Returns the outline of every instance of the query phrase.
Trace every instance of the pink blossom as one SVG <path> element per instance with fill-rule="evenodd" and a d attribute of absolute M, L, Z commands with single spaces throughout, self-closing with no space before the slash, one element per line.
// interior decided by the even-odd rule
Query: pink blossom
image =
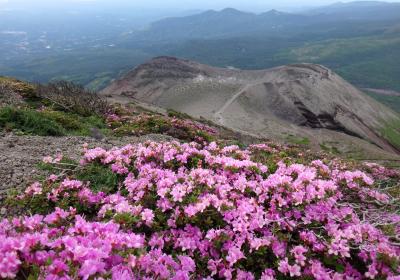
<path fill-rule="evenodd" d="M 1 253 L 0 251 L 0 274 L 1 278 L 12 278 L 16 277 L 21 261 L 19 260 L 17 255 L 15 251 L 10 251 L 12 252 L 7 252 Z"/>
<path fill-rule="evenodd" d="M 146 225 L 150 226 L 152 223 L 154 218 L 154 214 L 152 210 L 148 209 L 144 209 L 141 215 L 142 215 L 142 220 L 145 221 Z"/>
<path fill-rule="evenodd" d="M 85 280 L 86 280 L 90 277 L 97 274 L 98 273 L 104 273 L 105 271 L 105 263 L 97 260 L 88 260 L 84 261 L 81 268 L 79 272 L 79 275 Z"/>
<path fill-rule="evenodd" d="M 400 263 L 400 251 L 391 238 L 367 215 L 363 216 L 361 210 L 376 213 L 380 223 L 393 225 L 393 230 L 399 233 L 400 216 L 390 209 L 390 197 L 385 191 L 375 187 L 375 181 L 398 175 L 378 166 L 369 166 L 370 172 L 351 168 L 340 160 L 316 160 L 308 164 L 308 159 L 302 159 L 304 164 L 293 163 L 293 158 L 282 158 L 280 152 L 289 149 L 272 143 L 255 145 L 245 150 L 233 145 L 224 147 L 219 143 L 204 144 L 169 142 L 149 142 L 105 150 L 101 148 L 85 149 L 81 162 L 84 168 L 91 164 L 100 165 L 118 174 L 118 185 L 106 187 L 114 192 L 106 194 L 97 190 L 96 185 L 78 180 L 75 173 L 55 175 L 28 187 L 18 201 L 29 209 L 32 202 L 43 201 L 45 215 L 15 216 L 0 221 L 0 278 L 12 278 L 35 267 L 41 279 L 151 279 L 240 279 L 311 278 L 319 280 L 364 279 L 396 279 L 399 271 L 393 264 Z M 260 153 L 277 167 L 276 171 L 252 159 Z M 339 273 L 326 264 L 330 260 L 344 267 Z M 268 263 L 256 262 L 248 269 L 248 260 L 267 259 Z M 180 120 L 174 120 L 174 125 L 184 125 Z M 355 207 L 356 203 L 365 208 Z M 356 261 L 353 252 L 357 254 Z"/>
<path fill-rule="evenodd" d="M 231 247 L 228 252 L 228 256 L 226 258 L 230 265 L 231 266 L 237 262 L 239 260 L 245 257 L 244 256 L 244 255 L 240 249 L 236 247 Z"/>

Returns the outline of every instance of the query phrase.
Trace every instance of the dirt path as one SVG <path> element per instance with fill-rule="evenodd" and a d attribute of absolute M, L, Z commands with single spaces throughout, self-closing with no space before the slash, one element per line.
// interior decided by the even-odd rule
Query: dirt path
<path fill-rule="evenodd" d="M 246 86 L 242 88 L 229 99 L 214 115 L 214 119 L 216 120 L 218 124 L 223 126 L 224 125 L 224 121 L 223 114 L 226 109 L 241 95 L 246 92 L 246 91 L 250 86 L 251 85 L 246 85 Z"/>
<path fill-rule="evenodd" d="M 362 88 L 362 90 L 370 92 L 377 94 L 391 96 L 395 96 L 400 97 L 400 92 L 399 92 L 392 90 L 381 89 L 367 88 Z"/>

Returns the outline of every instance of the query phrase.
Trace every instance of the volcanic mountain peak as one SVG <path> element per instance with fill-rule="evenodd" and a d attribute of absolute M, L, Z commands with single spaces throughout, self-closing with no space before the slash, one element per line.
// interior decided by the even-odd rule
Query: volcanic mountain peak
<path fill-rule="evenodd" d="M 245 70 L 213 67 L 195 62 L 171 57 L 158 57 L 133 70 L 124 77 L 111 84 L 103 93 L 116 99 L 131 98 L 165 108 L 170 108 L 187 113 L 196 117 L 203 117 L 235 130 L 264 137 L 283 138 L 292 135 L 310 138 L 318 145 L 325 141 L 332 141 L 332 138 L 356 141 L 365 140 L 391 152 L 399 152 L 400 148 L 396 143 L 384 137 L 382 131 L 387 129 L 391 124 L 400 120 L 397 114 L 369 97 L 348 83 L 335 73 L 322 65 L 310 64 L 296 64 L 261 70 Z"/>

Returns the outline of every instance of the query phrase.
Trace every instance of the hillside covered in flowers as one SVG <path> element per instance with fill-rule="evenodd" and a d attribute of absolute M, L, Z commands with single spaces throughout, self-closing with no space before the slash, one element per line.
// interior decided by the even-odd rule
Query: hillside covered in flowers
<path fill-rule="evenodd" d="M 331 154 L 317 154 L 306 149 L 302 140 L 298 146 L 283 146 L 259 139 L 250 139 L 228 129 L 170 110 L 159 113 L 133 104 L 111 105 L 81 87 L 67 82 L 44 85 L 33 85 L 6 78 L 0 85 L 0 132 L 29 142 L 30 136 L 61 143 L 71 135 L 81 140 L 90 139 L 90 144 L 83 145 L 80 160 L 67 153 L 47 154 L 38 166 L 27 166 L 13 158 L 10 166 L 2 162 L 1 168 L 30 174 L 33 168 L 41 170 L 27 186 L 23 180 L 9 192 L 5 201 L 0 197 L 0 279 L 128 279 L 317 279 L 321 280 L 386 279 L 400 279 L 400 176 L 398 172 L 373 163 L 366 164 L 337 158 Z M 108 139 L 117 139 L 122 146 L 104 149 Z M 12 151 L 17 144 L 9 142 L 5 151 Z M 139 141 L 141 136 L 152 136 L 151 141 Z M 23 158 L 27 159 L 30 150 L 25 146 Z"/>
<path fill-rule="evenodd" d="M 54 174 L 29 186 L 23 193 L 17 193 L 9 198 L 8 204 L 22 212 L 0 222 L 0 278 L 29 279 L 291 279 L 400 279 L 400 222 L 398 194 L 399 174 L 375 164 L 356 166 L 339 160 L 316 159 L 292 149 L 271 144 L 252 145 L 245 149 L 234 146 L 223 146 L 212 142 L 208 144 L 168 142 L 147 142 L 109 150 L 84 147 L 80 164 L 59 156 L 44 158 L 45 164 Z"/>

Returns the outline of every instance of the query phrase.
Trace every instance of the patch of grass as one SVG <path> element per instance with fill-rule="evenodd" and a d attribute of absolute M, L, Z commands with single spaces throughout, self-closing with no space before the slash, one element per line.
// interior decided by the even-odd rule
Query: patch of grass
<path fill-rule="evenodd" d="M 1 109 L 0 110 L 0 128 L 7 130 L 18 130 L 28 134 L 32 134 L 42 136 L 62 136 L 67 134 L 66 130 L 58 123 L 54 120 L 50 118 L 39 112 L 33 110 L 27 109 L 19 109 L 11 107 L 6 107 Z"/>
<path fill-rule="evenodd" d="M 400 149 L 400 120 L 396 120 L 386 124 L 384 128 L 381 130 L 382 136 L 386 139 L 394 146 L 399 149 Z"/>
<path fill-rule="evenodd" d="M 289 143 L 304 146 L 308 146 L 310 143 L 310 139 L 306 137 L 298 137 L 293 135 L 289 135 L 287 138 L 287 139 Z"/>
<path fill-rule="evenodd" d="M 397 112 L 400 113 L 400 96 L 395 96 L 379 94 L 367 91 L 364 92 L 368 94 L 368 95 Z"/>
<path fill-rule="evenodd" d="M 195 134 L 196 137 L 199 137 L 205 141 L 209 143 L 215 141 L 216 141 L 216 137 L 215 137 L 212 135 L 208 134 L 208 133 L 201 130 L 197 130 Z"/>
<path fill-rule="evenodd" d="M 75 130 L 81 130 L 82 128 L 82 124 L 78 118 L 76 116 L 57 111 L 44 111 L 43 110 L 42 115 L 48 118 L 53 120 L 59 124 L 65 129 L 70 131 Z"/>
<path fill-rule="evenodd" d="M 41 161 L 37 164 L 37 168 L 44 171 L 55 174 L 56 173 L 60 171 L 58 170 L 56 165 L 48 163 L 45 163 Z M 63 157 L 59 164 L 59 165 L 68 166 L 78 166 L 79 164 L 79 163 L 72 159 L 67 157 Z M 38 181 L 42 181 L 46 178 L 37 178 Z"/>
<path fill-rule="evenodd" d="M 104 121 L 101 117 L 95 116 L 83 117 L 76 114 L 49 110 L 39 111 L 27 108 L 22 109 L 13 107 L 5 107 L 0 109 L 0 128 L 9 131 L 20 131 L 26 134 L 46 136 L 84 135 L 83 136 L 90 135 L 91 128 L 98 128 L 103 132 L 107 132 L 106 126 Z"/>
<path fill-rule="evenodd" d="M 265 165 L 268 167 L 268 171 L 271 173 L 275 173 L 278 167 L 277 163 L 277 159 L 276 159 L 274 154 L 272 153 L 260 150 L 259 150 L 252 152 L 252 161 L 260 163 Z"/>
<path fill-rule="evenodd" d="M 291 48 L 284 48 L 276 56 L 291 63 L 294 61 L 316 63 L 322 64 L 332 69 L 351 83 L 362 87 L 366 87 L 387 89 L 400 90 L 399 76 L 400 70 L 399 64 L 397 59 L 400 53 L 400 41 L 398 36 L 388 35 L 381 35 L 377 36 L 367 36 L 331 39 L 319 41 L 308 42 L 299 47 Z M 378 97 L 374 95 L 371 97 Z"/>
<path fill-rule="evenodd" d="M 159 116 L 149 116 L 142 119 L 138 119 L 137 121 L 133 122 L 122 123 L 118 123 L 114 131 L 115 135 L 119 136 L 132 135 L 141 135 L 153 133 L 157 133 L 161 134 L 166 132 L 173 126 L 169 123 L 163 118 Z"/>
<path fill-rule="evenodd" d="M 79 171 L 76 176 L 76 179 L 83 181 L 87 181 L 90 182 L 90 188 L 95 191 L 101 191 L 107 193 L 111 193 L 116 192 L 119 184 L 118 175 L 112 172 L 110 168 L 106 166 L 95 163 L 85 166 L 85 168 Z"/>
<path fill-rule="evenodd" d="M 325 152 L 336 155 L 340 154 L 340 151 L 335 146 L 328 144 L 330 143 L 324 142 L 319 144 L 321 149 Z"/>
<path fill-rule="evenodd" d="M 180 119 L 191 119 L 193 118 L 189 115 L 185 113 L 179 112 L 172 109 L 168 109 L 167 112 L 168 116 L 170 117 L 174 117 Z"/>
<path fill-rule="evenodd" d="M 68 135 L 81 135 L 85 136 L 90 135 L 92 128 L 100 129 L 103 133 L 107 133 L 106 126 L 104 120 L 100 117 L 95 115 L 87 117 L 83 117 L 76 114 L 57 111 L 43 111 L 44 115 L 55 121 L 59 124 L 66 130 Z"/>

